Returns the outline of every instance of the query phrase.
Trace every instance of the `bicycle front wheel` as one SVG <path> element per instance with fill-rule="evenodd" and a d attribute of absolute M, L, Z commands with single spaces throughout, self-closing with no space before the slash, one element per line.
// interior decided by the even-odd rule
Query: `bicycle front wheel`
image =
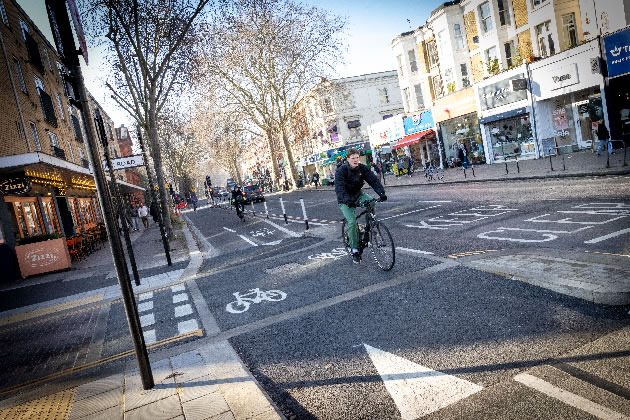
<path fill-rule="evenodd" d="M 391 234 L 385 225 L 377 222 L 372 227 L 370 233 L 370 247 L 374 258 L 378 266 L 384 271 L 388 271 L 392 269 L 395 263 L 395 246 Z"/>

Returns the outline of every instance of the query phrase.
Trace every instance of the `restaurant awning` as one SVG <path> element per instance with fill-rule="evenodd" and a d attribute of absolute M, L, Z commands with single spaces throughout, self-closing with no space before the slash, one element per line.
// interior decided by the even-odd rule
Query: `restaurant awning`
<path fill-rule="evenodd" d="M 430 129 L 409 135 L 404 137 L 391 147 L 395 149 L 402 147 L 411 145 L 419 142 L 421 138 L 434 131 L 433 129 Z"/>

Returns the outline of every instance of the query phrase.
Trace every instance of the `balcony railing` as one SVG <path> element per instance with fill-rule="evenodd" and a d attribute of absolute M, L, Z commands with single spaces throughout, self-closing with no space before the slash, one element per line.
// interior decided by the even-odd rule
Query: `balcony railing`
<path fill-rule="evenodd" d="M 58 158 L 66 160 L 66 157 L 64 149 L 62 149 L 56 146 L 52 146 L 53 155 Z"/>

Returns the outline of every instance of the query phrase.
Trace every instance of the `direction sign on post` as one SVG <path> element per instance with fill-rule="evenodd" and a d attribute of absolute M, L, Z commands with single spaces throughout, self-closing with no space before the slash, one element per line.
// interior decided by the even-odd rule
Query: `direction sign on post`
<path fill-rule="evenodd" d="M 80 16 L 76 5 L 75 0 L 67 0 L 67 4 L 74 24 L 75 32 L 81 48 L 81 54 L 85 61 L 86 65 L 88 65 L 88 53 L 87 46 L 83 29 L 80 19 Z"/>
<path fill-rule="evenodd" d="M 140 166 L 144 166 L 143 157 L 142 155 L 132 155 L 134 156 L 123 157 L 112 159 L 113 170 L 125 169 Z M 107 162 L 103 159 L 103 164 L 104 168 L 107 168 Z"/>

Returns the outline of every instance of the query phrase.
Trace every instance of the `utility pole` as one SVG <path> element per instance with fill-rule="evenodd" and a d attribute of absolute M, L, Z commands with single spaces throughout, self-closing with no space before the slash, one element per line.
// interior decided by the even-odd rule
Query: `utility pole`
<path fill-rule="evenodd" d="M 71 99 L 71 103 L 80 108 L 86 131 L 86 141 L 89 159 L 93 169 L 97 193 L 110 243 L 114 264 L 117 274 L 127 319 L 138 363 L 140 374 L 144 389 L 149 389 L 154 386 L 154 382 L 131 283 L 112 205 L 96 141 L 96 131 L 94 127 L 86 90 L 78 57 L 79 52 L 86 58 L 87 54 L 84 40 L 79 36 L 79 40 L 83 46 L 81 51 L 77 51 L 75 44 L 66 6 L 66 0 L 45 0 L 50 25 L 61 60 L 70 73 L 68 80 L 78 98 Z M 77 34 L 83 34 L 78 19 L 78 13 L 73 13 Z M 76 6 L 73 0 L 67 0 L 69 6 L 76 12 Z"/>

